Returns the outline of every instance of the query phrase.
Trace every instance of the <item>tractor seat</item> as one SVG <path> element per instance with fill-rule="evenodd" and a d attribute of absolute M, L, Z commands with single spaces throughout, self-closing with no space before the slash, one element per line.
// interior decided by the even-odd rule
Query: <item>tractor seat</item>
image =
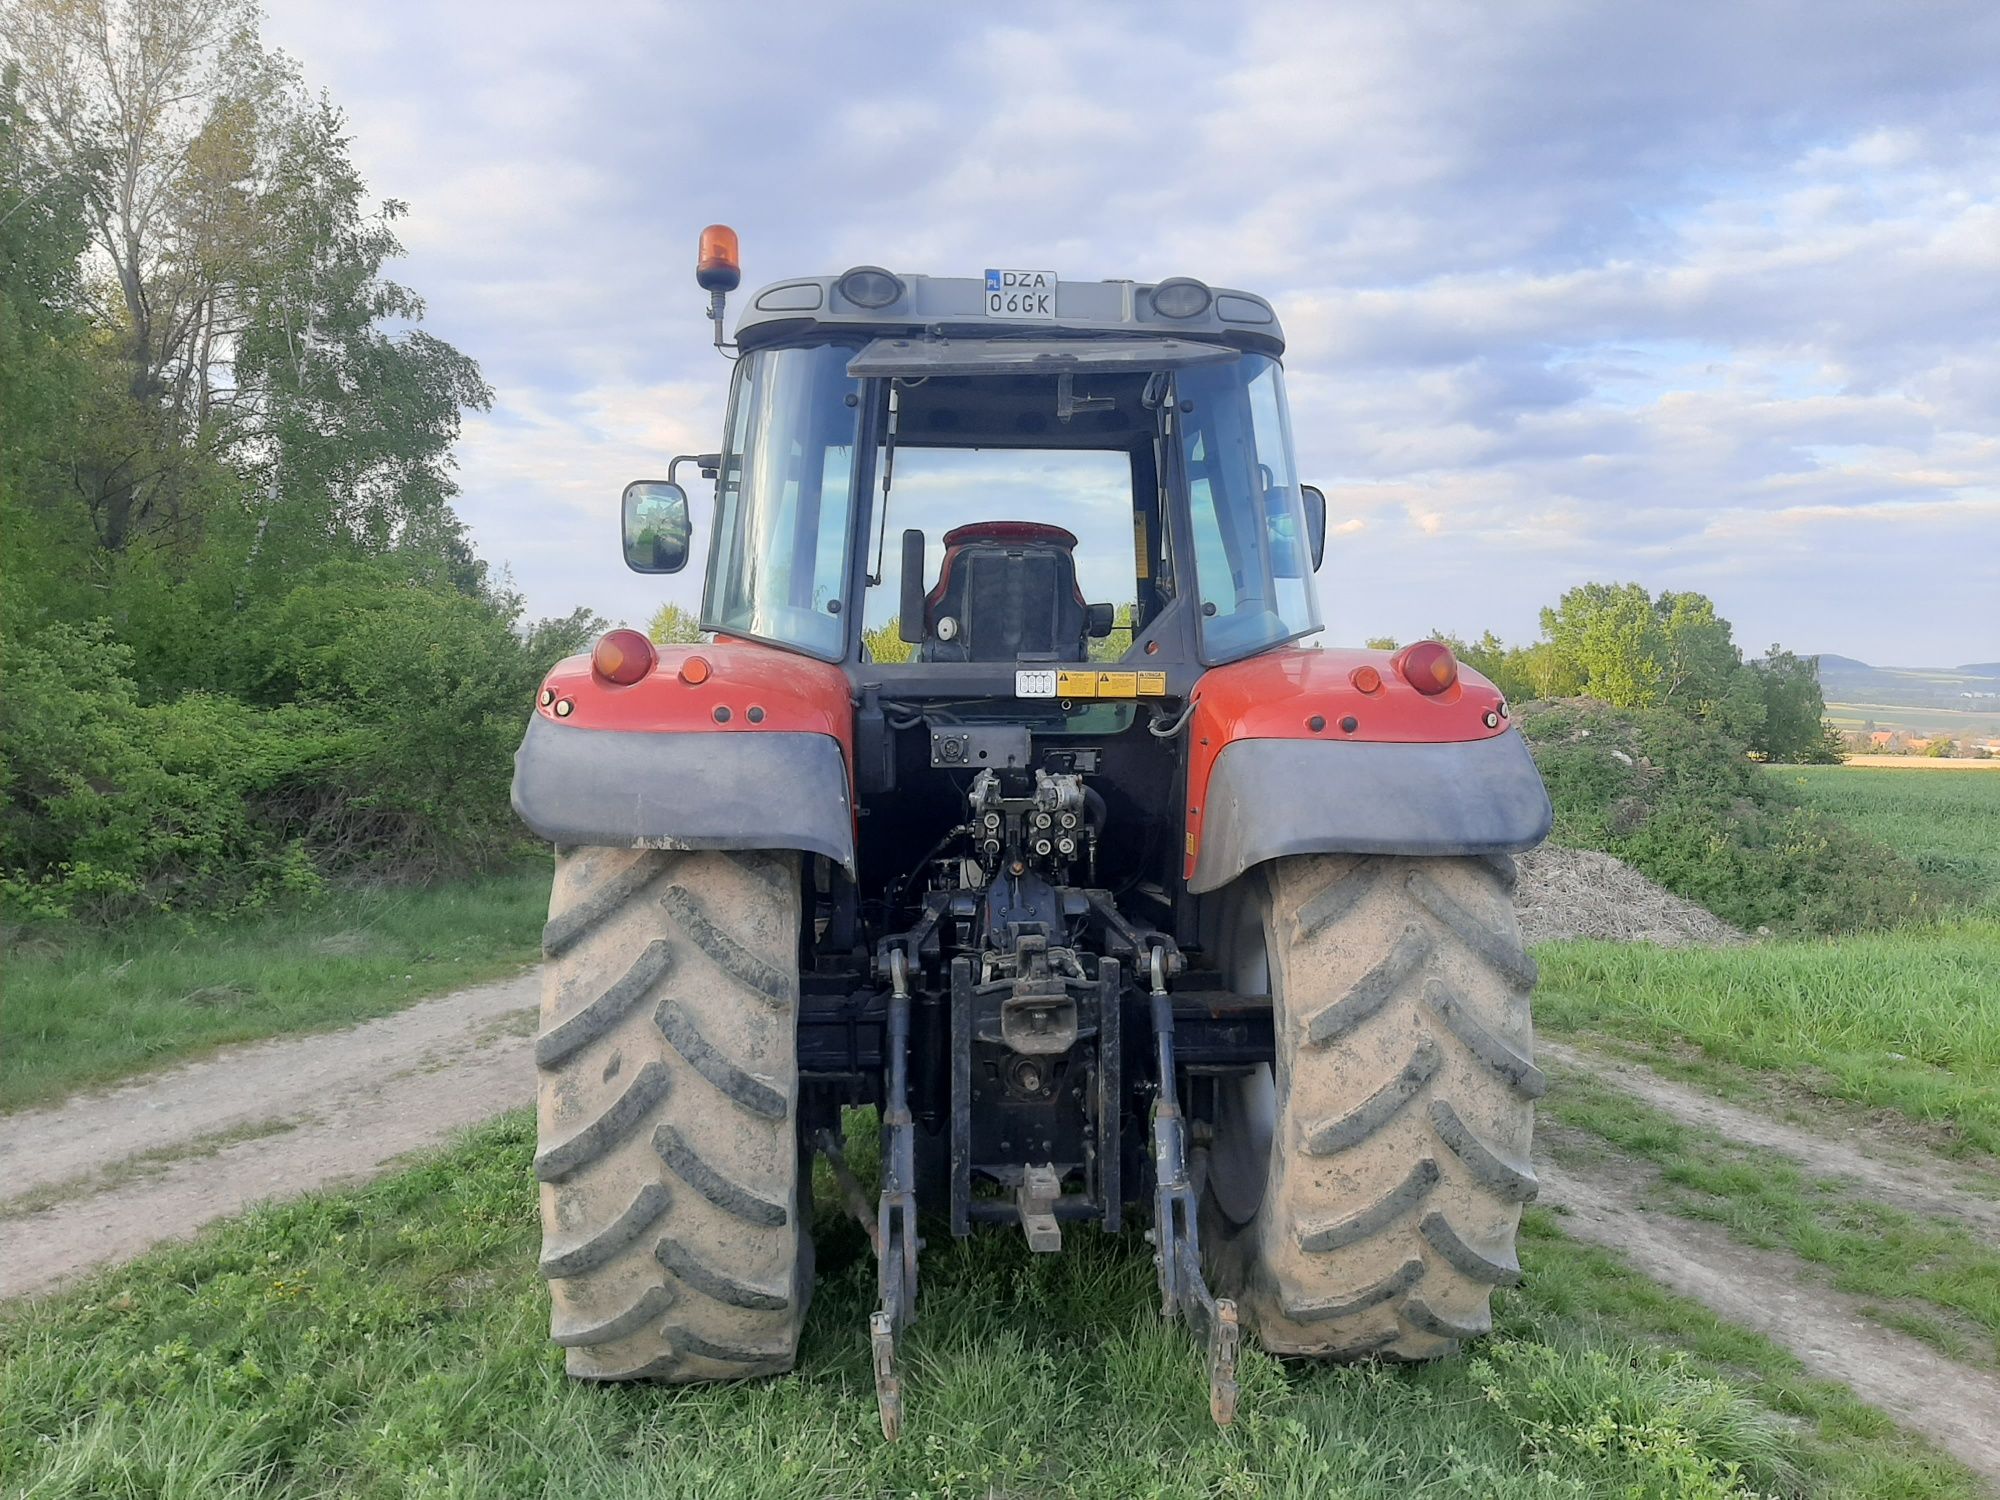
<path fill-rule="evenodd" d="M 924 638 L 915 653 L 920 660 L 973 662 L 1035 660 L 1067 662 L 1087 660 L 1090 611 L 1077 583 L 1073 553 L 1078 538 L 1063 527 L 1026 521 L 991 521 L 963 525 L 946 533 L 938 583 L 925 599 Z"/>

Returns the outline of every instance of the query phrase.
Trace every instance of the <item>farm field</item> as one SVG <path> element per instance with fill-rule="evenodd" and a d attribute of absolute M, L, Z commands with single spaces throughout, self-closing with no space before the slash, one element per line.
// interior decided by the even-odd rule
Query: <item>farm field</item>
<path fill-rule="evenodd" d="M 1877 730 L 1926 735 L 1945 732 L 1955 738 L 2000 736 L 2000 708 L 1990 706 L 1975 709 L 1857 701 L 1827 701 L 1824 716 L 1840 730 L 1862 730 L 1871 720 Z"/>
<path fill-rule="evenodd" d="M 1771 767 L 1767 774 L 1780 778 L 1811 805 L 1861 832 L 1895 847 L 1966 903 L 2000 913 L 2000 780 L 1987 767 L 2000 768 L 2000 760 L 1961 768 L 1948 768 L 1913 777 L 1901 774 L 1902 768 L 1845 765 Z"/>
<path fill-rule="evenodd" d="M 1900 769 L 1942 771 L 1970 770 L 1975 771 L 2000 771 L 2000 759 L 1977 760 L 1959 757 L 1935 757 L 1920 755 L 1861 754 L 1847 756 L 1842 765 L 1852 768 Z"/>

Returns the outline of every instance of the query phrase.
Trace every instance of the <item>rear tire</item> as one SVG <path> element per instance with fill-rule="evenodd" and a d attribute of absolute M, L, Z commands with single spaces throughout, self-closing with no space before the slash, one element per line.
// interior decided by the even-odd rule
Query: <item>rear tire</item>
<path fill-rule="evenodd" d="M 1273 1353 L 1331 1358 L 1430 1359 L 1491 1328 L 1490 1291 L 1519 1280 L 1515 1241 L 1521 1209 L 1537 1189 L 1529 1162 L 1534 1102 L 1546 1085 L 1533 1063 L 1529 997 L 1536 971 L 1520 942 L 1511 899 L 1510 858 L 1419 859 L 1349 855 L 1283 858 L 1247 875 L 1225 907 L 1218 947 L 1236 989 L 1267 982 L 1273 1001 L 1276 1064 L 1223 1090 L 1206 1177 L 1205 1239 L 1220 1288 L 1235 1295 L 1261 1343 Z"/>
<path fill-rule="evenodd" d="M 792 1368 L 811 1285 L 811 1247 L 795 1122 L 800 886 L 797 854 L 638 851 L 585 847 L 559 852 L 545 940 L 542 1028 L 537 1044 L 540 1197 L 544 1238 L 540 1268 L 552 1291 L 551 1337 L 565 1348 L 568 1374 L 582 1379 L 686 1382 L 776 1373 Z"/>

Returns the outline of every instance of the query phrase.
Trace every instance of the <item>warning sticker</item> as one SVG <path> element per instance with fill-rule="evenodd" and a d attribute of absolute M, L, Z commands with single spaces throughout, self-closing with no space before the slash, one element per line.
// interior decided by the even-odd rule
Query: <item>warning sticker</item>
<path fill-rule="evenodd" d="M 1161 672 L 1066 670 L 1058 673 L 1058 696 L 1070 698 L 1131 698 L 1142 694 L 1165 695 L 1165 674 Z"/>
<path fill-rule="evenodd" d="M 1093 698 L 1098 696 L 1098 673 L 1094 671 L 1076 670 L 1061 670 L 1058 674 L 1058 696 L 1072 698 Z"/>

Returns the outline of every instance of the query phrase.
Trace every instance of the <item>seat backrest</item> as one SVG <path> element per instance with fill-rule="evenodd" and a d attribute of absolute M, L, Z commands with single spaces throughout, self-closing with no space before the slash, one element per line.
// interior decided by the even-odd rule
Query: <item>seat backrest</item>
<path fill-rule="evenodd" d="M 1081 661 L 1087 658 L 1088 607 L 1077 585 L 1073 553 L 1078 539 L 1064 528 L 1032 522 L 998 521 L 964 525 L 946 533 L 938 583 L 926 598 L 925 638 L 920 655 L 927 660 L 994 661 L 1021 660 Z"/>

